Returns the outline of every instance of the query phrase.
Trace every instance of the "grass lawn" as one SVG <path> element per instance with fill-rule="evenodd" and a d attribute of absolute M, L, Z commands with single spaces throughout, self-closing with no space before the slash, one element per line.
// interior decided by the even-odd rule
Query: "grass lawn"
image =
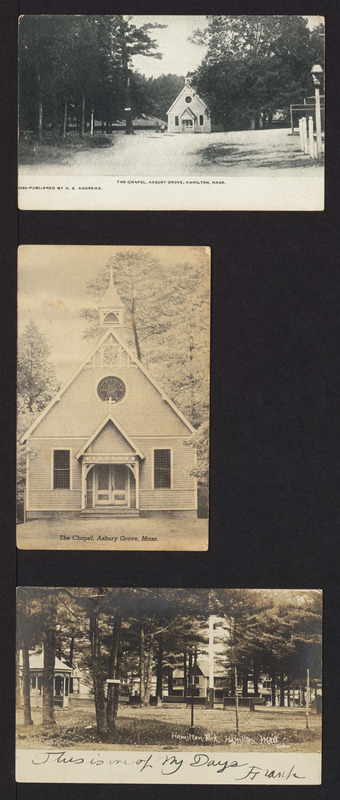
<path fill-rule="evenodd" d="M 17 526 L 17 544 L 19 548 L 37 549 L 94 550 L 157 550 L 178 551 L 182 550 L 203 551 L 208 549 L 208 519 L 169 517 L 163 515 L 158 517 L 130 519 L 71 519 L 33 520 Z"/>
<path fill-rule="evenodd" d="M 26 728 L 23 724 L 23 712 L 19 710 L 17 721 L 17 746 L 22 749 L 47 747 L 51 748 L 70 747 L 81 749 L 120 749 L 124 747 L 136 749 L 151 747 L 155 750 L 184 749 L 195 750 L 210 747 L 216 750 L 272 752 L 321 752 L 321 716 L 310 715 L 310 729 L 306 730 L 305 713 L 282 709 L 251 712 L 244 710 L 240 711 L 239 737 L 235 737 L 235 712 L 231 710 L 194 708 L 194 733 L 190 735 L 190 709 L 182 706 L 134 708 L 123 705 L 119 707 L 115 733 L 109 742 L 101 743 L 96 733 L 96 724 L 93 703 L 81 701 L 67 710 L 56 709 L 56 725 L 49 728 L 42 728 L 42 714 L 40 710 L 32 710 L 34 726 Z"/>

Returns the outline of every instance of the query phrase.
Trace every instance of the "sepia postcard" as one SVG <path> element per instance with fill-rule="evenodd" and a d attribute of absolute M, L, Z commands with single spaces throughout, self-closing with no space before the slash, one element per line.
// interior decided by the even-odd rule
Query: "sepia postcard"
<path fill-rule="evenodd" d="M 321 763 L 322 679 L 321 669 L 322 590 L 106 588 L 61 588 L 21 587 L 17 591 L 16 724 L 16 781 L 33 783 L 194 784 L 291 786 L 321 784 Z"/>
<path fill-rule="evenodd" d="M 24 15 L 19 22 L 19 208 L 39 210 L 324 210 L 325 89 L 324 84 L 324 18 L 320 16 L 275 15 L 206 16 L 196 15 L 113 15 L 45 15 Z"/>
<path fill-rule="evenodd" d="M 162 550 L 206 550 L 208 546 L 210 251 L 208 247 L 40 246 L 20 246 L 18 258 L 18 394 L 17 547 L 33 549 Z"/>

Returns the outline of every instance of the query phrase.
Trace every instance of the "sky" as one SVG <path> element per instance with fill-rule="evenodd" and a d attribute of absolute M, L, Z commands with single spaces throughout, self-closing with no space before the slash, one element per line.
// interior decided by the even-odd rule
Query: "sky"
<path fill-rule="evenodd" d="M 206 17 L 201 15 L 149 15 L 132 16 L 133 23 L 139 25 L 151 22 L 158 22 L 168 26 L 164 29 L 150 31 L 150 35 L 159 42 L 159 51 L 163 54 L 162 60 L 148 57 L 138 56 L 133 59 L 134 67 L 148 77 L 157 77 L 163 74 L 171 73 L 184 76 L 189 72 L 195 71 L 205 56 L 206 48 L 192 44 L 188 39 L 197 28 L 203 30 L 206 26 Z M 322 22 L 323 18 L 318 16 L 305 17 L 311 29 Z"/>
<path fill-rule="evenodd" d="M 66 382 L 86 357 L 94 343 L 81 337 L 87 325 L 79 317 L 79 311 L 85 307 L 96 307 L 95 298 L 87 293 L 86 288 L 87 283 L 95 278 L 96 274 L 116 253 L 124 250 L 145 251 L 160 259 L 164 267 L 170 271 L 176 264 L 197 258 L 197 250 L 190 247 L 85 246 L 51 245 L 47 246 L 26 245 L 19 247 L 18 264 L 18 336 L 22 334 L 27 323 L 33 319 L 41 332 L 46 336 L 58 379 L 62 383 Z"/>

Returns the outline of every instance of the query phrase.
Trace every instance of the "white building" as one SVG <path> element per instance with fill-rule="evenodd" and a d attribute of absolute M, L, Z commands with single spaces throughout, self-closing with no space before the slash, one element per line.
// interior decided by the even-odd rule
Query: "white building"
<path fill-rule="evenodd" d="M 185 85 L 167 112 L 168 124 L 168 132 L 173 133 L 211 133 L 211 122 L 209 110 L 204 102 L 195 91 L 187 80 Z"/>

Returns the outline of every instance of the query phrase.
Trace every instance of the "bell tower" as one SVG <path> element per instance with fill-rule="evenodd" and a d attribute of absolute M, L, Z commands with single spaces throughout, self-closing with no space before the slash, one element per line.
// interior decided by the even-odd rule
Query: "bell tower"
<path fill-rule="evenodd" d="M 110 282 L 107 291 L 98 304 L 100 315 L 100 328 L 103 330 L 109 327 L 121 327 L 123 323 L 123 317 L 124 307 L 113 282 L 113 270 L 111 265 L 110 270 Z"/>

